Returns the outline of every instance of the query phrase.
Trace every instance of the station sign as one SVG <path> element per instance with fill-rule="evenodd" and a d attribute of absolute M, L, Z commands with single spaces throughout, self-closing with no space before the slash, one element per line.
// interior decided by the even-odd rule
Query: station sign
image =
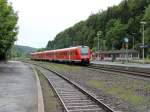
<path fill-rule="evenodd" d="M 138 46 L 141 48 L 147 48 L 150 47 L 146 44 L 142 45 L 144 44 L 142 43 Z"/>

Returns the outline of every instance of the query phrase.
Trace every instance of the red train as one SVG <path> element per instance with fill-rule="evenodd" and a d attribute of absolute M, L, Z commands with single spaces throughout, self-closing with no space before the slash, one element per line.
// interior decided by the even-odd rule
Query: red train
<path fill-rule="evenodd" d="M 31 54 L 31 59 L 34 60 L 45 60 L 52 61 L 67 62 L 80 63 L 85 64 L 89 64 L 90 62 L 90 50 L 88 46 L 76 46 L 78 47 L 73 47 L 61 49 L 53 50 L 46 51 L 40 52 L 31 53 L 30 56 Z"/>

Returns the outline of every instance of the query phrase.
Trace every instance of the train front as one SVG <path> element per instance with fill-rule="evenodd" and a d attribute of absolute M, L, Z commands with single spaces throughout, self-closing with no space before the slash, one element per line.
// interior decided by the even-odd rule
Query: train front
<path fill-rule="evenodd" d="M 83 46 L 80 48 L 81 62 L 83 64 L 89 64 L 90 62 L 90 50 L 88 46 Z"/>

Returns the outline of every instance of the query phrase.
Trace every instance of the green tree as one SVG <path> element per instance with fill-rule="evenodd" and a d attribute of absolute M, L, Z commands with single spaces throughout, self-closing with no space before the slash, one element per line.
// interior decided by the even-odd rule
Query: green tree
<path fill-rule="evenodd" d="M 115 50 L 116 49 L 121 49 L 122 47 L 124 37 L 128 37 L 129 39 L 129 49 L 132 48 L 133 42 L 133 34 L 134 32 L 135 42 L 135 48 L 136 50 L 140 50 L 139 45 L 142 41 L 142 33 L 140 32 L 141 26 L 140 22 L 144 20 L 148 22 L 147 23 L 145 31 L 145 41 L 150 44 L 150 36 L 149 38 L 150 32 L 150 22 L 149 24 L 150 18 L 150 0 L 123 0 L 119 5 L 111 7 L 104 11 L 102 10 L 95 14 L 91 14 L 87 20 L 78 22 L 73 26 L 61 32 L 57 35 L 56 36 L 54 40 L 57 47 L 55 48 L 60 48 L 78 45 L 88 45 L 91 49 L 96 50 L 97 48 L 97 37 L 96 33 L 101 30 L 103 33 L 102 37 L 100 37 L 99 42 L 102 49 L 103 50 L 104 43 L 106 43 L 105 50 L 111 50 L 113 45 Z"/>
<path fill-rule="evenodd" d="M 149 47 L 150 45 L 150 4 L 145 11 L 145 13 L 143 19 L 143 20 L 147 22 L 146 26 L 145 35 L 145 41 L 148 45 Z M 148 53 L 150 57 L 150 49 L 148 49 Z"/>
<path fill-rule="evenodd" d="M 53 50 L 54 48 L 54 41 L 52 40 L 53 41 L 49 41 L 46 47 L 47 50 Z"/>
<path fill-rule="evenodd" d="M 129 8 L 128 0 L 124 0 L 120 5 L 119 10 L 120 8 L 120 12 L 118 16 L 119 16 L 122 22 L 122 23 L 126 24 L 131 16 L 131 12 Z"/>
<path fill-rule="evenodd" d="M 109 43 L 112 43 L 112 39 L 113 41 L 115 50 L 116 49 L 121 49 L 122 47 L 123 40 L 126 35 L 126 25 L 120 23 L 122 22 L 119 20 L 113 20 L 109 22 L 108 25 L 110 28 L 108 28 L 108 31 L 106 33 L 106 38 L 107 40 L 106 41 L 108 49 L 111 49 L 112 45 Z M 111 27 L 109 26 L 112 25 Z"/>
<path fill-rule="evenodd" d="M 10 49 L 13 45 L 14 41 L 16 41 L 17 37 L 16 39 L 16 36 L 18 32 L 18 28 L 16 27 L 17 21 L 18 19 L 16 11 L 15 13 L 14 11 L 11 5 L 11 4 L 8 3 L 7 0 L 0 0 L 0 60 L 6 59 L 6 55 L 9 53 Z"/>
<path fill-rule="evenodd" d="M 39 48 L 38 50 L 37 48 L 37 52 L 45 51 L 47 49 L 43 48 Z"/>
<path fill-rule="evenodd" d="M 145 13 L 143 18 L 144 22 L 145 20 L 147 24 L 146 25 L 145 35 L 146 33 L 145 37 L 147 37 L 145 39 L 147 43 L 150 43 L 150 4 L 145 11 Z"/>

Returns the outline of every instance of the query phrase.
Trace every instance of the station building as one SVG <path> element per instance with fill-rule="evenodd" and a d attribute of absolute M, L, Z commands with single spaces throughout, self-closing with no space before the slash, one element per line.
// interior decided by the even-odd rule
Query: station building
<path fill-rule="evenodd" d="M 92 60 L 107 61 L 118 61 L 129 60 L 127 61 L 134 60 L 139 60 L 139 52 L 135 50 L 114 50 L 112 51 L 105 51 L 93 52 L 92 55 Z"/>

